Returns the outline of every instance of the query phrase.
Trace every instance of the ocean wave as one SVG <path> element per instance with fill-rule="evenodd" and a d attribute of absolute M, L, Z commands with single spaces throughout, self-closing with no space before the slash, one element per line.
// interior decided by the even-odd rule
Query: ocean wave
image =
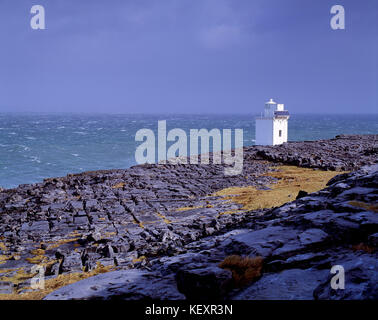
<path fill-rule="evenodd" d="M 52 121 L 34 116 L 33 120 L 23 118 L 23 116 L 14 119 L 18 121 L 19 126 L 13 126 L 9 118 L 0 116 L 0 173 L 0 185 L 8 187 L 16 186 L 20 179 L 24 182 L 35 182 L 40 180 L 41 171 L 46 176 L 60 176 L 63 172 L 71 172 L 73 165 L 77 171 L 79 166 L 84 170 L 102 167 L 108 168 L 134 165 L 135 141 L 135 133 L 139 127 L 151 127 L 157 136 L 157 118 L 153 116 L 130 116 L 124 119 L 117 116 L 109 116 L 105 120 L 101 115 L 96 118 L 76 118 L 51 116 Z M 377 116 L 342 116 L 319 115 L 319 116 L 295 116 L 289 120 L 289 140 L 311 140 L 332 138 L 337 134 L 345 133 L 376 134 L 378 130 Z M 244 128 L 244 146 L 255 144 L 254 128 L 254 121 L 240 116 L 215 117 L 195 116 L 162 115 L 161 118 L 167 118 L 167 124 L 183 129 L 189 134 L 190 128 Z M 98 124 L 87 124 L 96 119 Z M 36 137 L 35 142 L 25 137 Z M 41 123 L 38 125 L 32 124 L 32 120 Z M 6 172 L 2 169 L 6 164 L 8 168 Z M 331 119 L 324 122 L 324 118 Z M 101 124 L 103 129 L 99 130 Z M 47 127 L 53 129 L 48 131 Z M 81 154 L 76 154 L 80 150 Z"/>
<path fill-rule="evenodd" d="M 23 148 L 24 151 L 30 151 L 31 150 L 30 147 L 23 145 L 16 145 L 18 146 L 22 148 Z"/>
<path fill-rule="evenodd" d="M 39 157 L 37 156 L 31 156 L 30 158 L 32 163 L 33 162 L 41 163 L 41 161 Z"/>

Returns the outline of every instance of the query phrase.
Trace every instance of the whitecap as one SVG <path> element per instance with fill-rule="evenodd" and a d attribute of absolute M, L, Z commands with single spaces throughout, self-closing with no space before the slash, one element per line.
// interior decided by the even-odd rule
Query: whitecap
<path fill-rule="evenodd" d="M 71 154 L 72 156 L 77 157 L 80 155 L 78 154 Z"/>
<path fill-rule="evenodd" d="M 30 151 L 30 148 L 24 145 L 17 145 L 24 149 L 24 151 Z"/>
<path fill-rule="evenodd" d="M 34 162 L 41 163 L 40 158 L 36 156 L 31 156 L 31 161 Z"/>
<path fill-rule="evenodd" d="M 75 131 L 77 132 L 72 132 L 74 133 L 82 135 L 86 135 L 87 133 L 79 131 Z"/>

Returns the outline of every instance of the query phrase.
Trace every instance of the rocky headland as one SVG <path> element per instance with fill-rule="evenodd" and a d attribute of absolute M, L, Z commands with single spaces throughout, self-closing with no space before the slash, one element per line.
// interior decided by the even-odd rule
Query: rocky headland
<path fill-rule="evenodd" d="M 162 164 L 136 166 L 128 169 L 90 172 L 43 180 L 44 182 L 0 191 L 0 299 L 278 299 L 378 299 L 376 250 L 378 233 L 377 202 L 378 167 L 377 163 L 378 135 L 356 135 L 318 141 L 292 142 L 272 147 L 245 147 L 243 173 L 236 176 L 224 176 L 223 165 L 182 165 Z M 330 285 L 330 268 L 339 264 L 345 268 L 346 285 L 344 290 L 333 290 Z M 30 279 L 37 275 L 31 270 L 34 265 L 43 266 L 45 290 L 30 289 Z"/>

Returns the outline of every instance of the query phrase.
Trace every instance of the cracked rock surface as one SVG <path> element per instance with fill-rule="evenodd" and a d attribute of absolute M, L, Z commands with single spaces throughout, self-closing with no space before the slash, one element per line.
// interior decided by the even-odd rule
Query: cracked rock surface
<path fill-rule="evenodd" d="M 41 183 L 0 191 L 0 271 L 9 270 L 30 269 L 33 264 L 44 264 L 47 280 L 61 274 L 94 270 L 98 264 L 115 267 L 117 270 L 83 280 L 52 292 L 45 299 L 156 299 L 210 298 L 223 299 L 296 299 L 305 298 L 328 299 L 377 299 L 376 277 L 377 209 L 374 205 L 377 201 L 377 136 L 340 136 L 330 140 L 310 142 L 295 142 L 273 147 L 245 147 L 243 173 L 237 176 L 224 177 L 222 165 L 177 165 L 165 164 L 136 166 L 129 169 L 91 172 L 48 179 Z M 273 177 L 265 175 L 277 162 L 327 170 L 354 170 L 333 178 L 326 189 L 307 195 L 303 194 L 297 200 L 271 210 L 265 209 L 238 214 L 221 214 L 239 207 L 234 203 L 225 201 L 211 195 L 216 191 L 233 186 L 253 186 L 259 189 L 275 181 Z M 236 289 L 232 284 L 232 272 L 219 267 L 219 263 L 228 255 L 259 256 L 264 258 L 263 275 L 246 287 Z M 329 288 L 329 269 L 336 264 L 345 265 L 346 274 L 351 269 L 351 286 L 340 293 Z M 15 287 L 27 290 L 28 281 L 15 283 L 2 281 L 0 272 L 0 293 L 9 293 Z"/>

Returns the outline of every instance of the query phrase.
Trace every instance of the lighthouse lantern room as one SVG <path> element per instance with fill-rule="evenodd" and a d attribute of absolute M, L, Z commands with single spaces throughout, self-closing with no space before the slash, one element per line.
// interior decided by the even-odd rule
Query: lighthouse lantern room
<path fill-rule="evenodd" d="M 288 111 L 284 109 L 284 104 L 278 104 L 271 99 L 265 105 L 264 112 L 261 116 L 256 118 L 256 138 L 255 145 L 277 145 L 282 143 L 287 142 L 288 136 L 288 120 L 290 116 Z"/>

